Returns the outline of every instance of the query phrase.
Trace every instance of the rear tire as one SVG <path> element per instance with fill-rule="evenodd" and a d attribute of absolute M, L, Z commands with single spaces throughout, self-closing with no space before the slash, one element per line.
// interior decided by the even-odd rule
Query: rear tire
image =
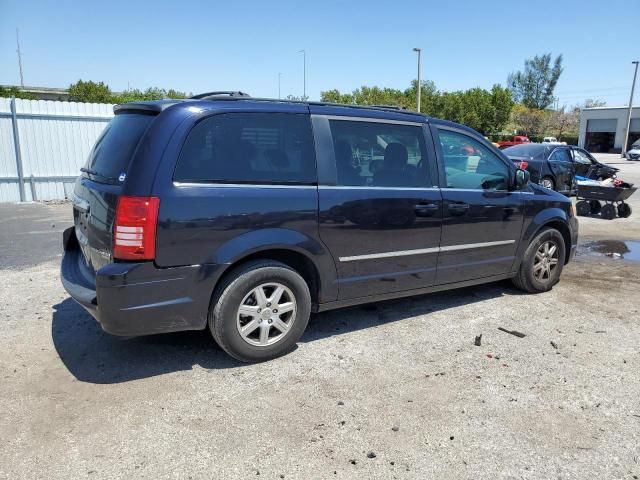
<path fill-rule="evenodd" d="M 550 177 L 546 176 L 541 179 L 540 184 L 544 187 L 552 190 L 556 190 L 555 184 L 554 180 Z"/>
<path fill-rule="evenodd" d="M 308 286 L 303 278 L 295 271 L 283 263 L 266 260 L 258 260 L 241 266 L 232 272 L 214 293 L 209 312 L 208 325 L 215 340 L 222 349 L 237 360 L 244 362 L 259 362 L 269 360 L 287 353 L 294 348 L 307 326 L 311 309 L 311 298 Z"/>
<path fill-rule="evenodd" d="M 566 249 L 562 235 L 558 230 L 551 228 L 544 228 L 531 242 L 525 252 L 517 274 L 512 280 L 516 287 L 528 293 L 541 293 L 551 290 L 560 278 L 566 256 Z"/>

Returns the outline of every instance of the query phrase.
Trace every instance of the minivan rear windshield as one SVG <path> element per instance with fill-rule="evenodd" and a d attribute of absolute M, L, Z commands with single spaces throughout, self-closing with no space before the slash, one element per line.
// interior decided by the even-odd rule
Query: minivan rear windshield
<path fill-rule="evenodd" d="M 142 136 L 155 116 L 149 114 L 127 113 L 122 113 L 116 115 L 108 124 L 99 137 L 89 154 L 86 166 L 81 170 L 97 182 L 116 183 L 123 181 L 133 154 Z"/>

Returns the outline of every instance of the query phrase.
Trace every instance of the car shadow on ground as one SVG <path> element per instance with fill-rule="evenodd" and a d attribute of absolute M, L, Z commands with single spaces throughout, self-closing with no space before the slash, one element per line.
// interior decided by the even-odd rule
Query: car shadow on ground
<path fill-rule="evenodd" d="M 207 330 L 164 334 L 129 338 L 113 336 L 104 332 L 93 318 L 70 297 L 54 306 L 52 326 L 53 343 L 62 361 L 71 374 L 80 381 L 98 384 L 114 384 L 151 377 L 178 371 L 190 370 L 195 365 L 208 369 L 225 369 L 242 367 L 244 364 L 233 359 L 218 347 Z M 363 329 L 476 302 L 505 295 L 521 294 L 506 281 L 492 284 L 364 305 L 312 315 L 311 321 L 300 342 L 305 343 L 333 336 L 346 334 Z"/>

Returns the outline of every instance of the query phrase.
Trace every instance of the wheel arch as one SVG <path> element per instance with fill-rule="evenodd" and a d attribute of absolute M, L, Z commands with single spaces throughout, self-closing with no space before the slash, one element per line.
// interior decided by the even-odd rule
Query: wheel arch
<path fill-rule="evenodd" d="M 569 220 L 566 213 L 559 207 L 546 209 L 538 213 L 530 223 L 526 229 L 523 235 L 519 246 L 517 255 L 518 261 L 513 270 L 517 270 L 524 254 L 528 246 L 535 237 L 545 228 L 553 228 L 559 231 L 563 238 L 565 249 L 565 265 L 569 260 L 572 243 L 571 231 L 568 224 Z"/>
<path fill-rule="evenodd" d="M 337 299 L 337 273 L 333 259 L 322 243 L 300 232 L 286 229 L 264 229 L 250 232 L 232 239 L 219 247 L 213 254 L 214 262 L 223 267 L 216 282 L 214 289 L 223 283 L 225 278 L 236 268 L 249 262 L 257 260 L 272 260 L 281 262 L 299 273 L 308 284 L 312 299 L 314 304 L 329 302 Z"/>

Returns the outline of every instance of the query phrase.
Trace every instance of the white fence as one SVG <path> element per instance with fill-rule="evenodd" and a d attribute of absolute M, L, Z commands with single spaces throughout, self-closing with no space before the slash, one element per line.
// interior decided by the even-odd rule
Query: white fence
<path fill-rule="evenodd" d="M 41 101 L 0 98 L 0 202 L 47 200 L 65 199 L 70 197 L 75 180 L 97 138 L 113 115 L 113 105 L 52 101 Z"/>

